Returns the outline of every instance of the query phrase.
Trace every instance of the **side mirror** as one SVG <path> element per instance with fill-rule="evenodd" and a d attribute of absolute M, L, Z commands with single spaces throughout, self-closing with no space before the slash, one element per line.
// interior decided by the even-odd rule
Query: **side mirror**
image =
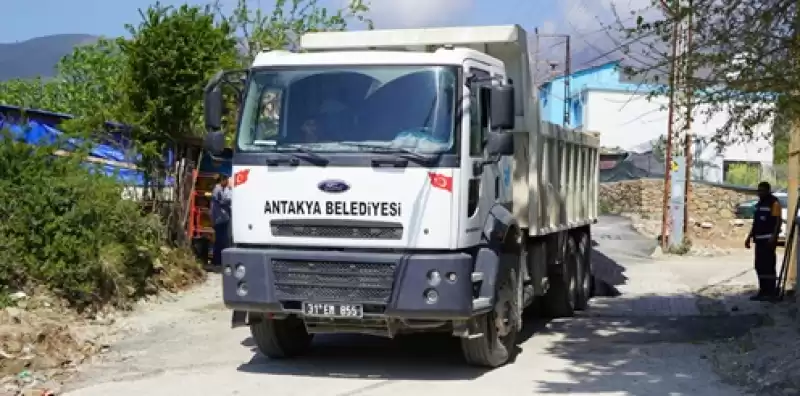
<path fill-rule="evenodd" d="M 515 95 L 513 85 L 507 84 L 508 85 L 494 86 L 491 89 L 490 104 L 490 128 L 493 130 L 510 130 L 515 128 Z"/>
<path fill-rule="evenodd" d="M 487 135 L 486 150 L 488 157 L 506 156 L 513 155 L 514 151 L 513 138 L 513 134 L 508 132 L 489 131 Z"/>
<path fill-rule="evenodd" d="M 207 133 L 213 132 L 221 130 L 223 104 L 223 98 L 221 86 L 221 82 L 225 75 L 225 73 L 221 71 L 211 78 L 205 88 L 204 93 L 204 121 Z"/>
<path fill-rule="evenodd" d="M 216 86 L 215 88 L 205 94 L 204 103 L 204 115 L 205 125 L 207 132 L 217 131 L 221 130 L 223 100 L 221 88 L 220 86 Z"/>
<path fill-rule="evenodd" d="M 207 151 L 213 155 L 221 155 L 225 148 L 225 136 L 222 131 L 216 130 L 218 131 L 208 132 L 204 139 L 204 147 Z"/>

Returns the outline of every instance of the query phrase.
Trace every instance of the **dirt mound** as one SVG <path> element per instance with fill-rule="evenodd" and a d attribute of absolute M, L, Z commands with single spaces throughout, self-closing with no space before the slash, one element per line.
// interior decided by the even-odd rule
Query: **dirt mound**
<path fill-rule="evenodd" d="M 41 371 L 60 368 L 83 361 L 85 357 L 96 352 L 100 347 L 87 337 L 84 320 L 74 317 L 66 317 L 65 313 L 48 315 L 46 311 L 30 312 L 14 307 L 9 307 L 0 312 L 0 369 L 0 373 L 7 374 L 16 374 L 25 370 Z"/>
<path fill-rule="evenodd" d="M 102 349 L 104 345 L 98 341 L 102 326 L 93 325 L 91 321 L 80 317 L 59 304 L 50 301 L 58 301 L 49 297 L 25 298 L 18 305 L 0 310 L 0 395 L 40 395 L 55 394 L 60 380 L 66 377 L 73 368 Z"/>
<path fill-rule="evenodd" d="M 127 312 L 108 306 L 99 311 L 80 314 L 69 308 L 67 304 L 44 289 L 39 289 L 29 294 L 16 292 L 11 306 L 0 308 L 0 396 L 11 395 L 46 395 L 55 393 L 59 383 L 70 376 L 79 364 L 107 348 L 122 330 L 115 326 L 117 319 Z M 205 272 L 190 254 L 183 250 L 162 248 L 162 257 L 157 261 L 156 273 L 145 291 L 152 295 L 157 295 L 161 292 L 176 293 L 187 289 L 205 279 Z"/>
<path fill-rule="evenodd" d="M 759 307 L 758 312 L 764 316 L 763 325 L 755 328 L 743 336 L 729 339 L 714 344 L 712 348 L 711 360 L 718 374 L 729 382 L 743 387 L 760 396 L 800 395 L 800 319 L 798 315 L 800 301 L 789 300 L 777 304 L 765 303 Z M 723 290 L 710 297 L 718 299 L 722 296 L 731 294 L 731 290 Z"/>

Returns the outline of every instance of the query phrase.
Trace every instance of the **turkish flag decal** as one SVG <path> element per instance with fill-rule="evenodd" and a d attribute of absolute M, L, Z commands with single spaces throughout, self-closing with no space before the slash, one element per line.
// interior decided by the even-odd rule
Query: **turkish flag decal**
<path fill-rule="evenodd" d="M 448 192 L 452 192 L 453 188 L 453 178 L 439 173 L 429 172 L 428 175 L 430 179 L 430 182 L 433 187 L 448 191 Z"/>
<path fill-rule="evenodd" d="M 237 186 L 241 185 L 247 182 L 250 170 L 251 169 L 245 169 L 239 171 L 235 173 L 234 178 L 234 187 Z"/>

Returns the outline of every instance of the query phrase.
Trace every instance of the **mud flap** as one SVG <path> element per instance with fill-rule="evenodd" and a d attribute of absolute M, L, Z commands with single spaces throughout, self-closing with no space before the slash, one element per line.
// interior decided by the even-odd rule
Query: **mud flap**
<path fill-rule="evenodd" d="M 480 285 L 479 296 L 487 301 L 487 305 L 492 306 L 494 302 L 497 276 L 500 265 L 500 257 L 494 250 L 487 248 L 481 248 L 478 252 L 475 265 L 475 272 L 482 275 L 482 281 Z"/>
<path fill-rule="evenodd" d="M 247 321 L 248 315 L 246 311 L 241 311 L 235 310 L 232 312 L 231 327 L 234 328 L 243 327 L 248 325 Z"/>

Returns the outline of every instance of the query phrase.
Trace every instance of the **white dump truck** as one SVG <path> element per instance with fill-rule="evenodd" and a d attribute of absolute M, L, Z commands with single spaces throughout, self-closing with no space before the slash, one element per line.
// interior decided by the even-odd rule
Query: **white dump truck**
<path fill-rule="evenodd" d="M 309 33 L 301 38 L 301 52 L 273 51 L 259 53 L 243 80 L 238 130 L 233 143 L 232 246 L 223 252 L 223 303 L 233 311 L 233 326 L 249 325 L 260 352 L 271 358 L 295 357 L 307 351 L 316 333 L 356 333 L 390 337 L 409 332 L 445 332 L 460 338 L 466 362 L 485 367 L 503 366 L 512 357 L 524 310 L 560 317 L 585 309 L 593 293 L 590 227 L 597 219 L 598 169 L 598 137 L 541 121 L 530 69 L 525 30 L 514 25 L 503 26 Z M 206 149 L 212 153 L 222 152 L 226 141 L 221 129 L 223 89 L 231 72 L 220 72 L 206 86 Z"/>

